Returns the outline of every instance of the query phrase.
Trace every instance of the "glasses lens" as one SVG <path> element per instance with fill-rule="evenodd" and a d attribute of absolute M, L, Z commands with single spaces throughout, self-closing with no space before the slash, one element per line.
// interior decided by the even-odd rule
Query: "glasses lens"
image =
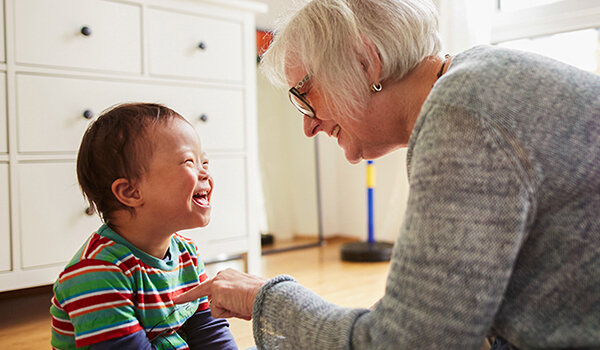
<path fill-rule="evenodd" d="M 290 100 L 293 105 L 303 114 L 309 117 L 314 118 L 315 115 L 313 110 L 311 106 L 309 105 L 307 101 L 300 96 L 296 95 L 296 93 L 294 90 L 290 90 L 289 95 Z"/>

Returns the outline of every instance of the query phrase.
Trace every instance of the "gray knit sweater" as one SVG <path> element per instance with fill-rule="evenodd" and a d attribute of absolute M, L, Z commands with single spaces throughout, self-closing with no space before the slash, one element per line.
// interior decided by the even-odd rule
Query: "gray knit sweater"
<path fill-rule="evenodd" d="M 405 219 L 395 246 L 385 294 L 373 310 L 342 308 L 327 302 L 286 276 L 279 276 L 262 287 L 254 303 L 253 326 L 257 347 L 263 349 L 479 349 L 487 333 L 500 335 L 520 349 L 600 349 L 600 77 L 537 55 L 484 46 L 479 46 L 455 56 L 448 71 L 436 84 L 421 111 L 409 141 L 408 164 L 410 191 Z"/>

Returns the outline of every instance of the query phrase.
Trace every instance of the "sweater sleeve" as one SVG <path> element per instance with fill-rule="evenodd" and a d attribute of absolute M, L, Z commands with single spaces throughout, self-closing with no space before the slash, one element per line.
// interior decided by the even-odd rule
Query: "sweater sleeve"
<path fill-rule="evenodd" d="M 300 349 L 479 349 L 500 305 L 520 248 L 525 237 L 532 204 L 532 197 L 521 159 L 516 156 L 511 142 L 486 118 L 472 111 L 433 106 L 420 119 L 411 137 L 410 193 L 402 229 L 395 245 L 384 296 L 372 310 L 342 308 L 329 303 L 288 278 L 277 277 L 261 288 L 254 304 L 254 332 L 258 348 Z"/>

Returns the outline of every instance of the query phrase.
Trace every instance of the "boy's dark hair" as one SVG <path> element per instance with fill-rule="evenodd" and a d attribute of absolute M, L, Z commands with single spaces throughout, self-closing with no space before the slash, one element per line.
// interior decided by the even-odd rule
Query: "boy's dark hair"
<path fill-rule="evenodd" d="M 112 192 L 111 185 L 117 178 L 125 178 L 134 182 L 140 179 L 147 170 L 153 151 L 153 143 L 148 133 L 151 127 L 179 118 L 185 120 L 181 115 L 167 107 L 159 104 L 145 103 L 128 103 L 114 106 L 102 113 L 87 129 L 82 139 L 77 158 L 77 173 L 78 181 L 84 196 L 89 203 L 91 209 L 97 211 L 104 222 L 108 223 L 116 210 L 128 210 L 133 214 L 135 210 L 118 201 Z"/>

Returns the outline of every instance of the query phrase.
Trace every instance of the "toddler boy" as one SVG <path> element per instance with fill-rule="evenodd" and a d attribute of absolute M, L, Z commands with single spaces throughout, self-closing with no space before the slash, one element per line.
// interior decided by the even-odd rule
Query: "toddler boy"
<path fill-rule="evenodd" d="M 208 171 L 208 163 L 195 130 L 182 116 L 167 107 L 156 104 L 132 103 L 119 105 L 105 112 L 88 128 L 83 137 L 77 159 L 77 175 L 83 194 L 105 223 L 87 241 L 68 264 L 55 283 L 51 309 L 52 321 L 52 345 L 54 349 L 88 348 L 93 349 L 238 349 L 225 320 L 212 318 L 207 297 L 182 305 L 174 305 L 173 298 L 208 278 L 192 241 L 176 233 L 180 230 L 206 226 L 210 219 L 213 180 Z"/>

